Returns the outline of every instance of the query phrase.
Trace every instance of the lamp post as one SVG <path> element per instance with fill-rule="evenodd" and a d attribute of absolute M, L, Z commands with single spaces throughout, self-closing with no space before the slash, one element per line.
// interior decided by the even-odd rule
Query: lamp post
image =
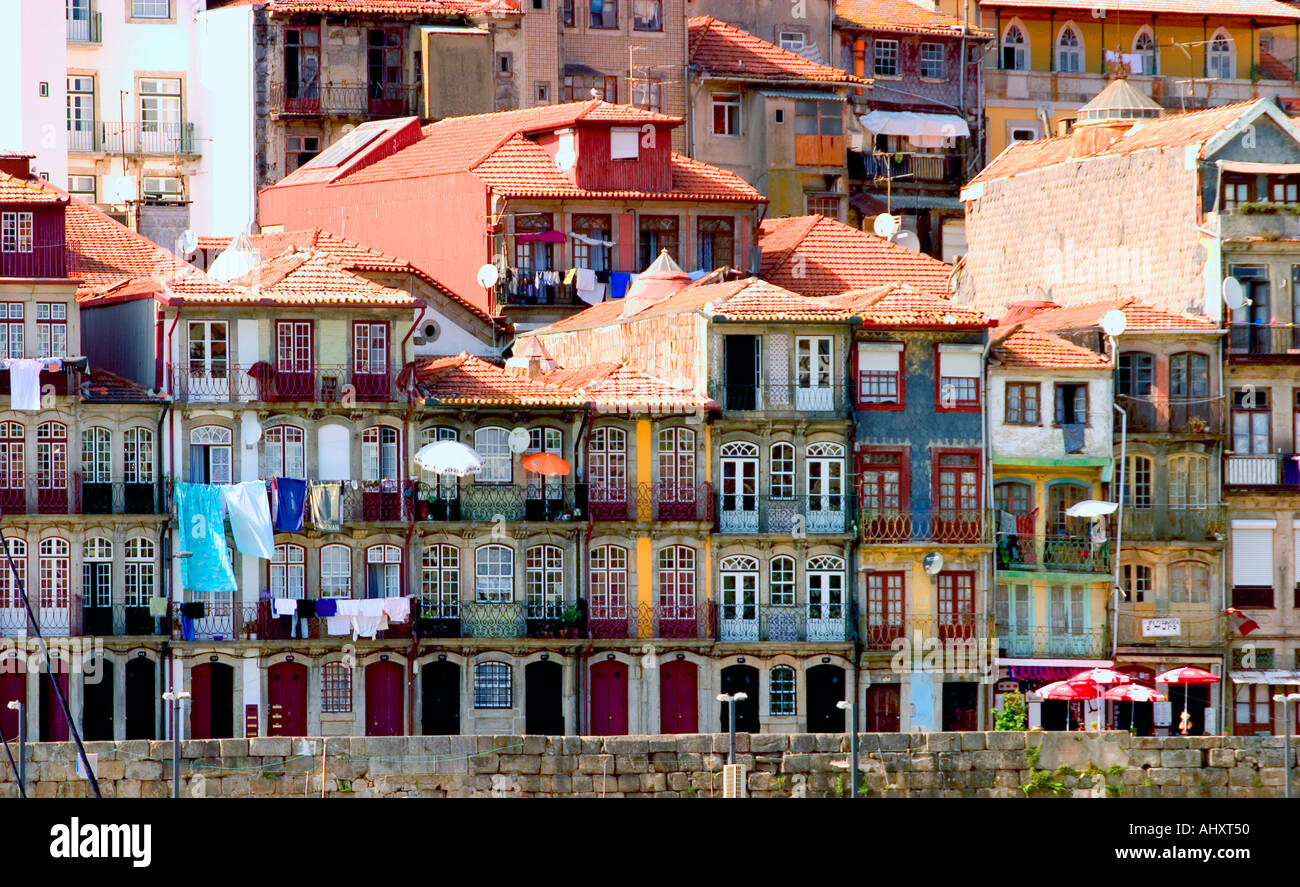
<path fill-rule="evenodd" d="M 1284 750 L 1285 786 L 1285 798 L 1291 798 L 1291 772 L 1293 768 L 1293 762 L 1291 758 L 1291 747 L 1290 738 L 1293 726 L 1291 713 L 1295 703 L 1300 702 L 1300 692 L 1294 692 L 1287 694 L 1276 694 L 1271 697 L 1274 702 L 1283 704 Z"/>
<path fill-rule="evenodd" d="M 853 702 L 842 700 L 837 702 L 837 708 L 850 712 L 849 735 L 851 776 L 850 783 L 852 792 L 851 797 L 855 798 L 859 797 L 858 790 L 858 742 L 857 725 L 858 721 L 857 698 L 855 691 Z"/>
<path fill-rule="evenodd" d="M 7 709 L 17 712 L 19 753 L 17 778 L 18 778 L 20 796 L 25 798 L 26 783 L 25 779 L 26 761 L 26 723 L 25 708 L 22 702 L 18 700 L 12 700 L 7 703 Z"/>
<path fill-rule="evenodd" d="M 170 704 L 171 714 L 171 727 L 173 738 L 173 764 L 172 777 L 173 787 L 172 798 L 180 798 L 179 765 L 180 759 L 179 714 L 181 701 L 189 699 L 191 695 L 188 691 L 174 692 L 169 690 L 162 694 L 162 698 Z"/>
<path fill-rule="evenodd" d="M 720 702 L 729 704 L 729 749 L 728 764 L 736 764 L 736 703 L 747 700 L 747 692 L 738 692 L 733 694 L 719 693 L 716 698 Z"/>

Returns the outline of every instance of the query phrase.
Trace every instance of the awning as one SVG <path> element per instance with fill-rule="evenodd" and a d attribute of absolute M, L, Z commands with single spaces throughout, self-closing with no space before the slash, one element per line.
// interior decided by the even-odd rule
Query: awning
<path fill-rule="evenodd" d="M 831 92 L 797 91 L 789 90 L 759 90 L 759 94 L 765 97 L 776 98 L 782 98 L 798 100 L 830 101 L 843 103 L 847 101 L 847 97 Z"/>
<path fill-rule="evenodd" d="M 995 664 L 1006 667 L 1008 679 L 1036 682 L 1050 682 L 1069 679 L 1081 671 L 1096 667 L 1111 667 L 1112 662 L 1108 660 L 1023 659 L 1006 659 L 998 658 Z"/>
<path fill-rule="evenodd" d="M 1258 684 L 1269 685 L 1300 684 L 1300 672 L 1281 669 L 1251 669 L 1245 670 L 1230 671 L 1229 676 L 1234 683 L 1241 684 Z"/>
<path fill-rule="evenodd" d="M 859 118 L 863 128 L 872 133 L 907 137 L 915 147 L 940 147 L 945 138 L 970 137 L 970 130 L 965 120 L 961 116 L 905 111 L 891 111 L 875 110 Z"/>
<path fill-rule="evenodd" d="M 1241 161 L 1218 160 L 1217 164 L 1223 171 L 1230 172 L 1253 174 L 1293 175 L 1300 174 L 1300 164 L 1272 163 Z"/>

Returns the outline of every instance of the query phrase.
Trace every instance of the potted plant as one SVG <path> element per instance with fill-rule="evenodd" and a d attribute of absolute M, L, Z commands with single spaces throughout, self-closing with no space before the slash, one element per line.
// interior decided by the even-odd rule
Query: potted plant
<path fill-rule="evenodd" d="M 579 623 L 579 612 L 576 607 L 570 606 L 565 609 L 563 614 L 564 632 L 565 636 L 570 639 L 575 639 L 578 637 Z"/>

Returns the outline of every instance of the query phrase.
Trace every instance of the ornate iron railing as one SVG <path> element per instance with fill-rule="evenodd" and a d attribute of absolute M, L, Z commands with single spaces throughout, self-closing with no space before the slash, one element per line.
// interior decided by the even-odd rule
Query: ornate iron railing
<path fill-rule="evenodd" d="M 271 112 L 286 115 L 313 116 L 331 114 L 379 119 L 413 115 L 418 111 L 419 89 L 417 85 L 398 84 L 340 83 L 336 84 L 304 83 L 278 81 L 270 84 L 269 95 Z"/>
<path fill-rule="evenodd" d="M 960 544 L 986 544 L 991 542 L 992 525 L 989 512 L 965 510 L 926 512 L 883 512 L 866 509 L 859 513 L 858 519 L 864 541 L 879 544 L 901 544 L 922 542 Z"/>
<path fill-rule="evenodd" d="M 1190 506 L 1157 506 L 1149 508 L 1137 508 L 1126 506 L 1123 513 L 1123 541 L 1177 540 L 1184 541 L 1219 541 L 1226 537 L 1226 508 L 1221 505 L 1210 505 Z M 1117 528 L 1117 517 L 1113 515 L 1108 520 L 1108 535 L 1113 539 Z"/>
<path fill-rule="evenodd" d="M 315 365 L 300 372 L 278 371 L 270 362 L 259 362 L 247 367 L 217 367 L 180 364 L 171 367 L 172 390 L 179 402 L 305 402 L 348 406 L 356 403 L 387 402 L 406 399 L 407 393 L 401 368 L 390 367 L 373 373 L 359 373 L 341 365 Z"/>
<path fill-rule="evenodd" d="M 1073 632 L 1062 629 L 1036 628 L 1023 629 L 1004 627 L 997 634 L 1001 651 L 1009 658 L 1100 658 L 1108 653 L 1109 636 L 1104 628 L 1084 630 Z"/>
<path fill-rule="evenodd" d="M 849 532 L 852 495 L 843 489 L 837 493 L 783 497 L 751 494 L 722 492 L 718 496 L 718 531 L 722 533 L 740 533 L 833 534 Z"/>
<path fill-rule="evenodd" d="M 1192 646 L 1212 647 L 1221 645 L 1228 637 L 1228 622 L 1222 614 L 1209 612 L 1202 606 L 1197 612 L 1189 609 L 1175 610 L 1169 608 L 1153 610 L 1149 612 L 1120 612 L 1118 624 L 1118 643 L 1122 645 L 1163 647 Z"/>
<path fill-rule="evenodd" d="M 1040 570 L 1062 572 L 1109 573 L 1111 569 L 1110 541 L 1094 542 L 1087 538 L 1055 536 L 1030 536 L 1018 534 L 998 534 L 997 555 L 997 568 L 1001 570 Z"/>
<path fill-rule="evenodd" d="M 843 413 L 848 407 L 847 393 L 842 383 L 815 386 L 795 384 L 763 384 L 759 385 L 727 382 L 720 385 L 722 403 L 726 411 L 787 411 L 821 413 Z"/>
<path fill-rule="evenodd" d="M 725 600 L 717 604 L 717 637 L 719 641 L 742 642 L 842 642 L 852 640 L 852 620 L 846 604 L 823 605 L 811 608 L 805 604 L 786 606 L 762 604 L 730 603 Z"/>
<path fill-rule="evenodd" d="M 1127 412 L 1127 428 L 1130 433 L 1171 432 L 1194 434 L 1217 434 L 1223 430 L 1224 412 L 1222 400 L 1207 397 L 1139 396 L 1121 394 L 1116 396 L 1116 402 Z"/>

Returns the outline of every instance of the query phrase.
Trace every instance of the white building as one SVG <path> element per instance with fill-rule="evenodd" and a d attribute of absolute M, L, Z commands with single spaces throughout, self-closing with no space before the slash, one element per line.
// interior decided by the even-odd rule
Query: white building
<path fill-rule="evenodd" d="M 0 0 L 0 14 L 9 25 L 0 30 L 0 127 L 0 150 L 20 152 L 35 155 L 31 167 L 56 184 L 64 184 L 67 174 L 67 143 L 63 121 L 64 111 L 65 28 L 61 4 L 45 0 Z"/>

